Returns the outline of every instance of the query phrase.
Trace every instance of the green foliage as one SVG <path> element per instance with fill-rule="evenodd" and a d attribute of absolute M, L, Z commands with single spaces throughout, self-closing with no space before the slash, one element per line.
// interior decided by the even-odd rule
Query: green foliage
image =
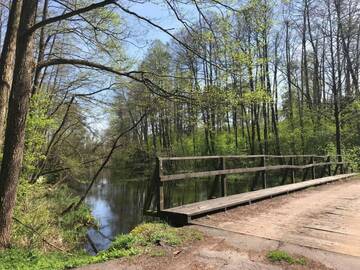
<path fill-rule="evenodd" d="M 344 150 L 345 155 L 345 161 L 350 163 L 350 167 L 355 171 L 359 172 L 360 170 L 360 146 L 354 146 L 350 148 Z"/>
<path fill-rule="evenodd" d="M 33 250 L 29 250 L 13 248 L 0 252 L 0 270 L 6 270 L 10 269 L 19 270 L 59 270 L 68 269 L 84 265 L 103 262 L 111 259 L 136 255 L 137 253 L 132 250 L 114 250 L 101 252 L 96 256 L 91 256 L 83 252 L 80 252 L 72 254 L 68 254 L 60 252 L 44 252 Z"/>
<path fill-rule="evenodd" d="M 155 245 L 161 242 L 168 245 L 175 246 L 183 244 L 190 241 L 196 240 L 200 240 L 203 236 L 197 231 L 192 229 L 186 228 L 175 228 L 171 227 L 165 223 L 145 223 L 138 226 L 132 230 L 129 234 L 125 235 L 120 235 L 116 237 L 110 248 L 110 249 L 126 249 L 137 248 Z"/>
<path fill-rule="evenodd" d="M 47 136 L 46 131 L 52 128 L 55 124 L 55 120 L 49 117 L 47 111 L 49 107 L 50 103 L 50 96 L 43 91 L 39 91 L 34 95 L 32 97 L 30 103 L 30 108 L 28 116 L 26 122 L 26 133 L 25 148 L 24 159 L 23 163 L 24 171 L 23 172 L 25 176 L 28 176 L 36 171 L 38 162 L 45 159 L 44 152 L 44 148 L 47 142 Z"/>
<path fill-rule="evenodd" d="M 16 222 L 14 224 L 12 236 L 12 243 L 19 248 L 47 250 L 52 248 L 43 241 L 44 239 L 57 246 L 67 250 L 72 250 L 79 247 L 84 241 L 88 225 L 95 223 L 89 209 L 84 204 L 75 210 L 63 215 L 61 213 L 70 203 L 78 201 L 78 197 L 73 195 L 69 188 L 64 185 L 54 187 L 40 181 L 35 184 L 29 184 L 27 180 L 22 180 L 19 186 L 17 194 L 17 201 L 14 216 L 24 224 Z M 32 230 L 22 224 L 30 226 Z M 38 234 L 33 231 L 36 230 Z"/>
<path fill-rule="evenodd" d="M 19 270 L 58 270 L 67 269 L 84 265 L 101 262 L 116 258 L 132 256 L 137 254 L 146 253 L 152 256 L 161 256 L 166 255 L 164 251 L 155 248 L 159 241 L 169 245 L 180 245 L 187 242 L 201 239 L 202 235 L 197 231 L 186 228 L 173 228 L 164 223 L 147 223 L 137 226 L 133 231 L 126 235 L 118 235 L 108 250 L 99 252 L 96 256 L 91 256 L 83 252 L 65 253 L 55 251 L 49 252 L 45 252 L 34 249 L 32 250 L 20 248 L 14 248 L 6 250 L 0 252 L 0 270 L 6 270 L 10 269 Z"/>
<path fill-rule="evenodd" d="M 263 102 L 268 103 L 270 103 L 272 100 L 271 96 L 263 89 L 259 87 L 259 88 L 255 89 L 257 90 L 252 92 L 247 92 L 243 94 L 243 102 L 248 105 L 251 104 L 258 104 Z"/>
<path fill-rule="evenodd" d="M 307 263 L 305 258 L 295 258 L 291 256 L 291 255 L 284 251 L 278 250 L 273 250 L 275 251 L 270 251 L 267 255 L 267 257 L 270 261 L 274 263 L 279 262 L 284 262 L 290 264 L 306 265 L 306 263 Z"/>
<path fill-rule="evenodd" d="M 218 154 L 223 154 L 236 153 L 236 147 L 234 139 L 236 139 L 232 135 L 226 132 L 222 132 L 222 133 L 217 134 L 215 141 L 216 145 L 216 150 Z"/>
<path fill-rule="evenodd" d="M 133 229 L 130 233 L 134 238 L 134 243 L 139 245 L 144 246 L 155 244 L 160 242 L 160 241 L 166 244 L 174 246 L 182 244 L 185 242 L 195 239 L 201 239 L 201 234 L 197 231 L 192 229 L 186 228 L 174 228 L 165 223 L 145 223 L 140 225 Z"/>

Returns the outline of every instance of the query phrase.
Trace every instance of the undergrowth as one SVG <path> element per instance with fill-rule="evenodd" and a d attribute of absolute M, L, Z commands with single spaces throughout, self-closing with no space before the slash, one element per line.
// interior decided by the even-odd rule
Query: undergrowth
<path fill-rule="evenodd" d="M 136 227 L 128 234 L 118 236 L 107 251 L 102 251 L 95 256 L 92 256 L 82 251 L 80 252 L 67 253 L 55 251 L 27 250 L 23 248 L 13 248 L 0 252 L 0 270 L 8 269 L 21 270 L 58 270 L 67 269 L 84 265 L 101 262 L 116 258 L 125 257 L 141 254 L 147 254 L 150 256 L 161 256 L 165 253 L 155 249 L 160 245 L 177 246 L 193 241 L 201 239 L 202 235 L 198 231 L 187 228 L 174 228 L 164 223 L 146 223 Z"/>
<path fill-rule="evenodd" d="M 75 196 L 66 185 L 55 186 L 39 182 L 35 184 L 30 184 L 26 181 L 22 181 L 17 192 L 17 202 L 14 214 L 12 237 L 11 241 L 14 246 L 25 249 L 45 251 L 53 250 L 55 246 L 63 250 L 71 251 L 77 248 L 84 243 L 87 230 L 90 225 L 95 223 L 89 208 L 85 205 L 80 206 L 79 208 L 66 214 L 62 214 L 62 211 L 68 207 L 71 203 L 78 201 L 78 196 Z M 54 246 L 47 244 L 50 243 Z"/>

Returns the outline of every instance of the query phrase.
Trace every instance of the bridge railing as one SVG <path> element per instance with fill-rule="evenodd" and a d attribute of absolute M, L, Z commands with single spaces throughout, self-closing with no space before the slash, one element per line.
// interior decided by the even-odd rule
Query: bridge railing
<path fill-rule="evenodd" d="M 227 196 L 227 183 L 226 176 L 233 174 L 255 173 L 260 174 L 262 182 L 262 188 L 267 188 L 267 172 L 272 171 L 284 171 L 284 183 L 289 176 L 292 183 L 295 183 L 295 172 L 302 171 L 303 182 L 307 177 L 309 171 L 312 179 L 322 177 L 327 174 L 328 176 L 332 175 L 336 175 L 338 171 L 341 173 L 348 169 L 348 162 L 345 161 L 343 156 L 335 155 L 257 155 L 227 155 L 225 156 L 199 156 L 177 157 L 157 157 L 156 161 L 156 165 L 150 189 L 155 197 L 156 209 L 159 214 L 164 208 L 164 183 L 166 182 L 215 176 L 220 178 L 221 188 L 221 196 Z M 164 173 L 164 162 L 193 161 L 200 160 L 204 161 L 217 160 L 219 165 L 213 170 L 190 172 L 173 173 L 167 174 Z M 242 167 L 243 166 L 229 168 L 227 165 L 229 160 L 257 160 L 256 166 Z M 150 208 L 152 198 L 148 198 L 145 202 L 145 210 Z M 322 168 L 321 172 L 316 175 L 316 168 Z M 330 169 L 335 165 L 333 172 Z M 147 195 L 151 197 L 152 194 Z"/>

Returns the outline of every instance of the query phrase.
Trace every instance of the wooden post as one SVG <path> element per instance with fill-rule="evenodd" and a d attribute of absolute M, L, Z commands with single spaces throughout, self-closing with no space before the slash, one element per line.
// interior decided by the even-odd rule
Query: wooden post
<path fill-rule="evenodd" d="M 312 179 L 315 179 L 316 175 L 315 177 L 315 170 L 314 163 L 315 165 L 314 160 L 314 156 L 311 156 L 311 161 L 310 161 L 312 165 L 311 170 L 312 175 Z"/>
<path fill-rule="evenodd" d="M 349 173 L 349 167 L 350 163 L 347 163 L 345 160 L 345 158 L 342 158 L 343 166 L 343 173 Z"/>
<path fill-rule="evenodd" d="M 339 157 L 339 162 L 341 162 L 340 167 L 340 173 L 343 174 L 344 174 L 344 167 L 342 161 L 343 163 L 343 159 L 341 155 Z"/>
<path fill-rule="evenodd" d="M 227 184 L 226 175 L 221 175 L 221 193 L 223 197 L 227 196 Z M 226 168 L 226 164 L 225 164 L 226 162 L 225 157 L 221 157 L 220 160 L 221 170 L 227 169 Z"/>
<path fill-rule="evenodd" d="M 159 214 L 164 208 L 164 197 L 163 182 L 161 181 L 162 169 L 163 171 L 162 164 L 162 160 L 160 160 L 157 156 L 156 161 L 156 171 L 157 171 L 155 180 L 157 184 L 157 193 L 158 191 L 157 198 L 157 210 Z"/>
<path fill-rule="evenodd" d="M 143 210 L 144 214 L 145 214 L 151 211 L 151 204 L 153 200 L 153 197 L 155 197 L 155 206 L 156 208 L 158 204 L 157 201 L 158 197 L 157 196 L 157 184 L 158 186 L 157 180 L 158 172 L 158 168 L 159 167 L 155 166 L 151 180 L 148 186 L 147 194 L 146 194 L 144 202 Z"/>
<path fill-rule="evenodd" d="M 302 172 L 302 181 L 305 181 L 308 173 L 308 169 L 306 168 L 304 169 L 303 167 Z M 302 163 L 303 164 L 305 165 L 307 162 L 306 158 L 304 157 L 303 156 Z"/>
<path fill-rule="evenodd" d="M 293 167 L 291 170 L 291 175 L 292 183 L 295 183 L 295 171 Z M 290 157 L 290 163 L 292 167 L 294 164 L 294 157 Z"/>
<path fill-rule="evenodd" d="M 331 176 L 331 165 L 332 164 L 328 164 L 327 169 L 328 167 L 328 176 Z M 331 163 L 329 162 L 331 162 L 331 157 L 330 154 L 327 158 L 327 162 Z"/>
<path fill-rule="evenodd" d="M 262 171 L 262 176 L 263 188 L 266 189 L 267 187 L 267 177 L 266 170 Z M 265 154 L 262 158 L 262 166 L 265 167 L 266 167 L 266 159 Z"/>

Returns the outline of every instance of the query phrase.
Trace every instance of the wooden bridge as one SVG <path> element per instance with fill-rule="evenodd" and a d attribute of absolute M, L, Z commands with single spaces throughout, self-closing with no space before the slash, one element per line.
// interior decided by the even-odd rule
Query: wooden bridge
<path fill-rule="evenodd" d="M 350 169 L 349 164 L 342 156 L 296 155 L 230 155 L 228 156 L 209 156 L 187 157 L 158 157 L 156 163 L 156 167 L 145 202 L 144 209 L 146 214 L 154 214 L 167 219 L 171 222 L 179 225 L 188 223 L 193 219 L 212 213 L 221 211 L 269 198 L 308 188 L 314 186 L 325 184 L 347 178 L 355 174 L 348 173 Z M 220 184 L 221 196 L 217 198 L 212 198 L 204 201 L 187 204 L 169 208 L 166 208 L 165 202 L 164 185 L 168 183 L 193 179 L 209 178 L 210 177 L 215 177 L 215 184 Z M 257 189 L 256 185 L 253 186 L 253 190 L 248 192 L 237 194 L 228 195 L 228 190 L 227 175 L 248 175 L 248 181 L 261 182 L 261 189 Z M 176 171 L 176 166 L 172 166 L 171 163 L 188 162 L 197 162 L 202 161 L 209 164 L 214 164 L 214 170 L 200 171 Z M 274 186 L 268 187 L 268 175 L 275 172 L 280 176 L 281 181 Z"/>

